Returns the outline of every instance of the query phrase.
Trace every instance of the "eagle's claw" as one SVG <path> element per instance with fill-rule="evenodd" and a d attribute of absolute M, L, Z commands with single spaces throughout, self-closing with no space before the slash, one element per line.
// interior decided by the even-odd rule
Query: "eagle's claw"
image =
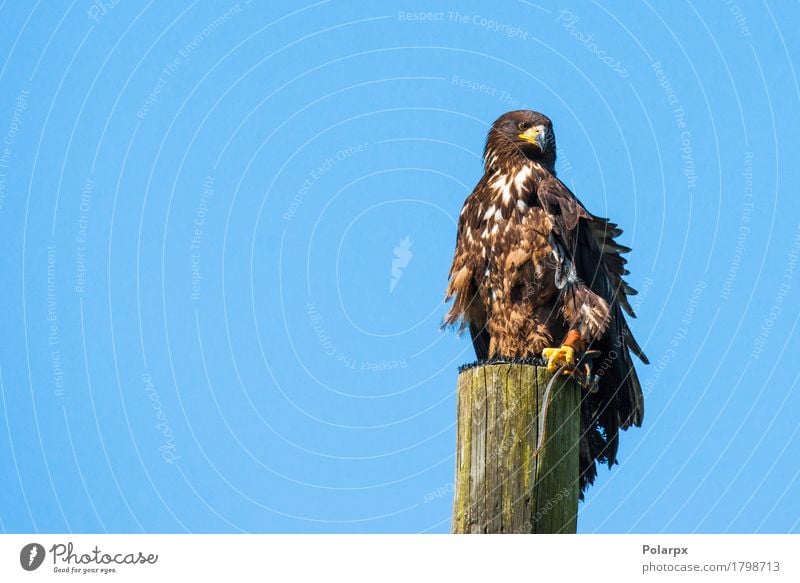
<path fill-rule="evenodd" d="M 552 373 L 559 369 L 563 364 L 564 367 L 564 374 L 569 374 L 574 368 L 576 363 L 575 352 L 571 346 L 564 345 L 558 348 L 546 348 L 542 351 L 542 355 L 547 361 L 547 371 Z"/>

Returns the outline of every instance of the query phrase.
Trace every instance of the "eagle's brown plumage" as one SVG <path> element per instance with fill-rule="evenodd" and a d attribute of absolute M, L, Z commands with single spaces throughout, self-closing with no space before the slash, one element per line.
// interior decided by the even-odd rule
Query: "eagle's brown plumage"
<path fill-rule="evenodd" d="M 481 360 L 496 358 L 531 358 L 540 355 L 545 348 L 562 345 L 567 338 L 579 350 L 584 348 L 601 351 L 594 368 L 600 382 L 597 393 L 584 392 L 582 407 L 583 431 L 581 446 L 581 492 L 596 476 L 595 461 L 616 464 L 618 429 L 641 424 L 643 415 L 643 397 L 630 352 L 648 362 L 629 329 L 622 312 L 635 316 L 626 296 L 637 293 L 624 282 L 626 260 L 621 255 L 631 250 L 615 241 L 622 231 L 613 222 L 590 214 L 572 192 L 555 175 L 556 146 L 550 119 L 536 112 L 523 110 L 506 113 L 491 126 L 484 151 L 485 173 L 466 201 L 460 215 L 456 248 L 446 297 L 454 300 L 444 322 L 469 327 L 477 357 Z"/>

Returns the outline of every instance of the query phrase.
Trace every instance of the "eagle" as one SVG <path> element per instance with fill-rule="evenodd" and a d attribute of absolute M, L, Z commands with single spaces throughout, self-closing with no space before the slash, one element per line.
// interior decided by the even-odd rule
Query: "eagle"
<path fill-rule="evenodd" d="M 492 123 L 484 149 L 484 174 L 460 210 L 456 245 L 445 298 L 452 303 L 443 324 L 469 330 L 478 361 L 546 361 L 548 371 L 575 375 L 585 388 L 581 396 L 580 497 L 597 475 L 596 463 L 612 466 L 617 462 L 619 430 L 641 425 L 644 412 L 643 395 L 631 355 L 636 355 L 645 365 L 650 363 L 628 327 L 624 314 L 636 317 L 627 297 L 637 293 L 622 278 L 629 274 L 623 255 L 631 249 L 615 241 L 623 231 L 613 222 L 590 213 L 572 191 L 556 177 L 556 142 L 551 120 L 539 112 L 524 110 L 507 112 Z"/>

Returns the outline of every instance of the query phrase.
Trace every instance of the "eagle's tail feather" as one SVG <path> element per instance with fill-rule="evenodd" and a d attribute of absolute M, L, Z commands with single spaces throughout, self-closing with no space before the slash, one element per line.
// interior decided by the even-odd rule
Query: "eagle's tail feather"
<path fill-rule="evenodd" d="M 582 416 L 584 423 L 581 442 L 581 491 L 591 484 L 596 476 L 595 462 L 604 463 L 610 467 L 617 463 L 619 429 L 625 430 L 631 426 L 641 426 L 644 410 L 642 389 L 631 356 L 631 352 L 640 356 L 644 356 L 626 326 L 618 306 L 616 306 L 614 324 L 609 332 L 599 342 L 597 347 L 604 357 L 614 353 L 615 357 L 609 366 L 597 371 L 600 376 L 599 390 L 596 394 L 586 393 L 582 403 Z M 647 362 L 645 356 L 642 361 Z"/>

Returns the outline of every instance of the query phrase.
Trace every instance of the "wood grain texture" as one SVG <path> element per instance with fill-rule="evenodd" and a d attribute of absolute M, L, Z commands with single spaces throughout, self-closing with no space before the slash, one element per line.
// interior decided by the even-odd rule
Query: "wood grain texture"
<path fill-rule="evenodd" d="M 494 364 L 474 367 L 461 372 L 458 379 L 456 466 L 452 533 L 576 533 L 579 485 L 580 389 L 568 376 L 557 380 L 550 394 L 543 447 L 537 452 L 539 420 L 546 385 L 552 376 L 542 367 L 518 364 Z"/>

